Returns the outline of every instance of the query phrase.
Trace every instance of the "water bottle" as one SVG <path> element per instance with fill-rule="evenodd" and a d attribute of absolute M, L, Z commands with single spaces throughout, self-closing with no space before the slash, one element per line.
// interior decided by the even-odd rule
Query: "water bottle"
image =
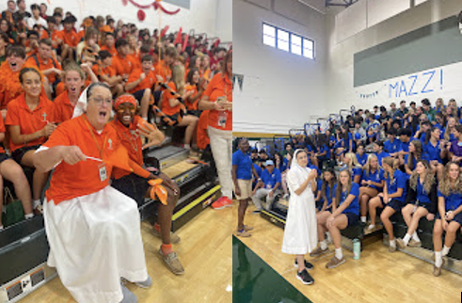
<path fill-rule="evenodd" d="M 360 259 L 361 244 L 359 240 L 360 239 L 354 239 L 353 242 L 353 254 L 354 254 L 353 258 L 356 260 Z"/>

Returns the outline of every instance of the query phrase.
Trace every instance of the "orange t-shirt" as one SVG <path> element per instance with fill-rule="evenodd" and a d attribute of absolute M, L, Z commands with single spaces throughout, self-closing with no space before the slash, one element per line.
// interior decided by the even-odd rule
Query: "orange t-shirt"
<path fill-rule="evenodd" d="M 85 35 L 85 30 L 83 30 L 79 31 L 78 33 L 76 33 L 78 40 L 77 44 L 81 42 L 79 41 L 82 41 Z"/>
<path fill-rule="evenodd" d="M 40 101 L 37 107 L 32 112 L 26 103 L 25 96 L 26 95 L 22 94 L 19 97 L 9 103 L 7 107 L 7 115 L 5 124 L 11 126 L 20 126 L 20 134 L 31 134 L 44 128 L 48 122 L 54 123 L 54 106 L 53 102 L 44 97 L 40 96 Z M 10 138 L 10 147 L 12 152 L 21 147 L 28 146 L 41 145 L 46 141 L 46 137 L 41 137 L 35 140 L 30 141 L 25 144 L 21 144 L 15 145 Z"/>
<path fill-rule="evenodd" d="M 118 54 L 112 58 L 112 68 L 115 70 L 116 74 L 121 76 L 126 75 L 130 75 L 130 74 L 133 70 L 134 64 L 133 64 L 131 56 L 127 56 L 123 58 Z"/>
<path fill-rule="evenodd" d="M 115 31 L 108 25 L 104 25 L 106 26 L 101 27 L 100 32 L 104 33 L 108 32 L 112 33 Z"/>
<path fill-rule="evenodd" d="M 156 66 L 155 67 L 155 73 L 163 78 L 163 82 L 165 83 L 168 81 L 167 78 L 171 79 L 172 75 L 172 72 L 170 68 L 165 64 L 163 60 L 160 60 Z"/>
<path fill-rule="evenodd" d="M 104 68 L 101 66 L 97 64 L 94 64 L 92 68 L 92 70 L 97 77 L 102 81 L 100 78 L 100 76 L 105 75 L 109 77 L 110 78 L 116 75 L 115 72 L 115 70 L 110 66 Z"/>
<path fill-rule="evenodd" d="M 194 103 L 190 103 L 188 97 L 185 101 L 185 104 L 188 110 L 198 110 L 198 101 L 201 99 L 202 95 L 198 97 Z M 195 85 L 188 85 L 184 88 L 186 92 L 193 91 L 193 94 L 189 97 L 195 96 L 197 93 L 197 86 Z"/>
<path fill-rule="evenodd" d="M 74 108 L 69 99 L 68 92 L 67 90 L 60 94 L 54 101 L 54 113 L 55 123 L 61 123 L 68 120 L 72 119 L 73 114 L 74 110 Z"/>
<path fill-rule="evenodd" d="M 162 98 L 161 109 L 163 113 L 169 116 L 172 116 L 180 112 L 180 105 L 177 105 L 173 107 L 170 106 L 169 99 L 171 99 L 171 95 L 169 91 L 165 90 L 164 90 L 162 94 Z M 176 85 L 171 80 L 168 84 L 168 85 L 172 90 L 176 91 Z"/>
<path fill-rule="evenodd" d="M 54 42 L 56 42 L 58 39 L 63 40 L 63 33 L 62 31 L 58 31 L 56 30 L 51 33 L 51 40 Z M 57 44 L 56 47 L 52 47 L 56 49 L 58 46 Z"/>
<path fill-rule="evenodd" d="M 144 164 L 143 158 L 142 147 L 142 142 L 141 138 L 137 132 L 136 133 L 138 123 L 146 122 L 139 116 L 134 116 L 133 120 L 128 127 L 122 124 L 117 118 L 110 122 L 110 124 L 116 131 L 122 144 L 126 149 L 128 153 L 130 159 L 140 167 Z M 112 175 L 115 179 L 119 179 L 125 176 L 130 174 L 130 172 L 114 167 Z M 149 171 L 143 169 L 144 171 L 144 178 L 149 177 L 150 173 Z"/>
<path fill-rule="evenodd" d="M 208 85 L 203 95 L 209 97 L 209 101 L 215 102 L 218 97 L 226 96 L 228 102 L 232 102 L 232 84 L 231 80 L 227 76 L 223 78 L 222 73 L 217 73 L 212 79 Z M 214 128 L 223 130 L 232 131 L 232 112 L 228 111 L 224 111 L 222 112 L 214 110 L 211 110 L 209 114 L 209 126 Z M 226 118 L 226 123 L 223 125 L 219 125 L 219 119 L 220 115 L 224 115 Z"/>
<path fill-rule="evenodd" d="M 36 66 L 42 71 L 55 67 L 60 70 L 62 70 L 61 66 L 57 60 L 53 58 L 49 58 L 47 63 L 45 64 L 43 60 L 41 59 L 40 55 L 36 55 L 29 57 L 26 62 L 32 66 Z M 47 77 L 49 81 L 50 84 L 53 84 L 56 80 L 56 74 L 54 73 L 50 73 Z M 35 56 L 37 59 L 37 61 L 35 60 Z M 37 62 L 38 61 L 39 64 L 37 66 Z M 53 59 L 54 61 L 55 64 L 53 64 Z"/>
<path fill-rule="evenodd" d="M 128 92 L 132 94 L 138 91 L 146 89 L 151 89 L 152 87 L 156 82 L 156 76 L 154 71 L 150 71 L 142 81 L 134 88 Z M 127 84 L 137 81 L 143 72 L 141 69 L 135 69 L 130 75 Z"/>
<path fill-rule="evenodd" d="M 207 132 L 208 124 L 208 118 L 209 112 L 210 111 L 206 110 L 201 113 L 198 123 L 197 128 L 196 140 L 197 138 L 197 147 L 202 150 L 204 150 L 210 142 L 210 139 Z"/>
<path fill-rule="evenodd" d="M 110 49 L 105 45 L 104 45 L 100 48 L 100 52 L 101 51 L 105 50 L 109 52 L 113 57 L 117 55 L 118 53 L 115 47 L 113 45 L 112 49 Z"/>
<path fill-rule="evenodd" d="M 74 165 L 70 165 L 64 162 L 57 165 L 52 176 L 50 186 L 46 193 L 47 201 L 53 200 L 55 204 L 78 197 L 88 195 L 97 192 L 109 185 L 109 181 L 112 169 L 112 165 L 105 163 L 106 173 L 107 178 L 102 181 L 100 177 L 100 167 L 103 163 L 98 161 L 88 159 L 85 161 L 81 161 Z M 100 159 L 104 159 L 111 155 L 117 148 L 120 144 L 117 133 L 113 127 L 106 125 L 100 135 L 87 120 L 85 114 L 80 117 L 66 121 L 58 126 L 49 139 L 43 146 L 50 148 L 57 146 L 78 146 L 85 155 Z M 103 153 L 103 158 L 100 153 L 99 148 L 101 148 Z"/>
<path fill-rule="evenodd" d="M 77 45 L 80 41 L 80 39 L 78 35 L 75 31 L 71 30 L 72 31 L 68 32 L 64 28 L 61 32 L 61 36 L 64 44 L 66 44 L 72 47 L 76 47 Z"/>

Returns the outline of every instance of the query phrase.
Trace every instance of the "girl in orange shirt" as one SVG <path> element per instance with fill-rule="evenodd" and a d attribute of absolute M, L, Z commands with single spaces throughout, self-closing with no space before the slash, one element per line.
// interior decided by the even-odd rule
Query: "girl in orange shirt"
<path fill-rule="evenodd" d="M 41 74 L 34 68 L 23 68 L 19 74 L 19 79 L 25 92 L 7 105 L 8 112 L 5 123 L 8 127 L 10 138 L 10 147 L 12 154 L 12 158 L 21 165 L 33 168 L 34 166 L 32 158 L 35 152 L 46 140 L 49 135 L 55 130 L 56 126 L 54 123 L 54 112 L 53 103 L 41 94 L 42 90 Z M 34 209 L 40 210 L 40 200 L 43 189 L 48 178 L 48 174 L 35 170 L 33 176 L 33 205 Z"/>
<path fill-rule="evenodd" d="M 202 97 L 203 92 L 205 91 L 206 85 L 206 80 L 200 77 L 199 71 L 196 67 L 190 70 L 185 81 L 189 84 L 185 88 L 187 92 L 192 91 L 192 94 L 185 99 L 185 104 L 187 108 L 189 113 L 198 117 L 199 117 L 201 113 L 198 109 L 198 102 Z"/>
<path fill-rule="evenodd" d="M 211 77 L 210 60 L 209 56 L 205 55 L 201 58 L 199 69 L 201 77 L 202 78 L 207 79 L 205 80 L 210 81 Z"/>
<path fill-rule="evenodd" d="M 215 75 L 208 85 L 203 97 L 199 103 L 199 110 L 210 110 L 208 129 L 211 147 L 221 185 L 222 197 L 212 204 L 212 208 L 218 208 L 232 204 L 232 181 L 230 172 L 232 167 L 232 84 L 231 80 L 232 74 L 232 52 L 230 51 L 225 57 L 222 72 Z"/>
<path fill-rule="evenodd" d="M 185 92 L 184 71 L 184 67 L 181 65 L 175 65 L 172 70 L 172 80 L 167 85 L 175 91 L 176 91 L 185 99 L 191 95 L 191 92 Z M 177 120 L 180 112 L 180 101 L 175 98 L 171 98 L 171 95 L 165 90 L 162 97 L 161 108 L 164 113 L 173 121 Z M 191 143 L 193 139 L 193 135 L 196 129 L 198 117 L 191 115 L 184 115 L 182 121 L 176 125 L 181 126 L 185 126 L 186 128 L 184 142 L 184 148 L 189 149 L 191 148 Z"/>

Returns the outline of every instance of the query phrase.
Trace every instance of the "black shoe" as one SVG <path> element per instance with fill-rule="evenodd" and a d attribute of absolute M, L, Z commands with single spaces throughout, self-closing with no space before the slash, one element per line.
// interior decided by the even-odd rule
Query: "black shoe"
<path fill-rule="evenodd" d="M 297 272 L 296 277 L 298 279 L 304 284 L 307 285 L 309 285 L 314 283 L 314 280 L 306 270 L 305 268 L 301 273 Z"/>
<path fill-rule="evenodd" d="M 305 260 L 304 259 L 305 267 L 307 270 L 311 270 L 315 267 L 312 264 Z M 294 265 L 294 267 L 298 267 L 298 263 L 296 258 L 295 260 Z"/>

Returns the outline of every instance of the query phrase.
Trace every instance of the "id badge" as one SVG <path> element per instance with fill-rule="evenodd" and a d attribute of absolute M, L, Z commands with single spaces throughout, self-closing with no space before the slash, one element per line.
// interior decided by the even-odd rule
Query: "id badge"
<path fill-rule="evenodd" d="M 99 174 L 101 182 L 104 182 L 107 178 L 107 171 L 104 163 L 100 164 L 98 168 L 99 168 Z"/>

